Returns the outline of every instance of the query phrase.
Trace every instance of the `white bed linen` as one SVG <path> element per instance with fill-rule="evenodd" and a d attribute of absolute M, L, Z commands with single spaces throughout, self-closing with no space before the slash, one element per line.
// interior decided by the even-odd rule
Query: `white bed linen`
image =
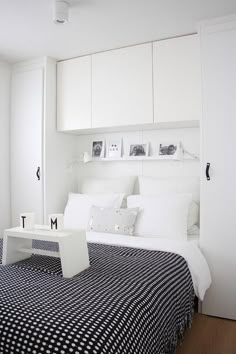
<path fill-rule="evenodd" d="M 203 300 L 206 291 L 209 287 L 211 283 L 211 277 L 209 268 L 207 263 L 202 253 L 197 245 L 191 242 L 185 241 L 180 241 L 156 238 L 138 237 L 123 235 L 118 235 L 106 233 L 87 232 L 87 241 L 93 243 L 99 243 L 103 244 L 124 246 L 134 248 L 138 248 L 150 250 L 165 251 L 181 255 L 186 261 L 188 265 L 192 278 L 194 288 L 196 296 L 201 300 Z"/>

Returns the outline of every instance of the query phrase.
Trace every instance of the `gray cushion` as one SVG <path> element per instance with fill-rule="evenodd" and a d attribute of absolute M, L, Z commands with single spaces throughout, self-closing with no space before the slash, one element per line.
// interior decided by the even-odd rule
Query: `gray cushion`
<path fill-rule="evenodd" d="M 133 235 L 136 218 L 139 210 L 138 208 L 123 209 L 105 208 L 97 207 L 92 205 L 90 212 L 90 216 L 88 224 L 88 231 L 119 234 L 128 235 L 132 236 Z"/>

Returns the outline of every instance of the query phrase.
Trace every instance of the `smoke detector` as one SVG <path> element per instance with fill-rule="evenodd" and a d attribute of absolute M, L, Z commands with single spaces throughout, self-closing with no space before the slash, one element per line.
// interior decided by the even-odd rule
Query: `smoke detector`
<path fill-rule="evenodd" d="M 64 24 L 68 22 L 69 20 L 69 9 L 70 7 L 68 1 L 58 0 L 54 0 L 53 9 L 53 19 L 54 23 L 59 24 Z"/>

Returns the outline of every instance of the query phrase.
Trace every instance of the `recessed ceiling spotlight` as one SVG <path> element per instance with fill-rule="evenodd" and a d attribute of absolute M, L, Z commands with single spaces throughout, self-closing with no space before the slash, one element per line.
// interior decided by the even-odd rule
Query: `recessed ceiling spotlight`
<path fill-rule="evenodd" d="M 58 0 L 54 0 L 53 9 L 53 19 L 54 23 L 59 24 L 64 24 L 68 22 L 69 20 L 69 6 L 70 8 L 68 1 Z"/>

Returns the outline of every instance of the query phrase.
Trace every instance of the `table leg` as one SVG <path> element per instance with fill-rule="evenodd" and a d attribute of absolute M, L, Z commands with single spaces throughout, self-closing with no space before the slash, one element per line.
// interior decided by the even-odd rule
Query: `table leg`
<path fill-rule="evenodd" d="M 86 234 L 81 233 L 78 233 L 70 235 L 72 236 L 63 239 L 63 237 L 59 242 L 59 246 L 63 276 L 64 278 L 70 278 L 74 276 L 89 267 L 89 261 L 87 244 L 86 239 Z"/>
<path fill-rule="evenodd" d="M 32 249 L 32 241 L 31 239 L 27 239 L 5 235 L 4 234 L 3 243 L 3 248 L 2 265 L 5 265 L 15 263 L 22 260 L 28 259 L 31 255 L 32 254 L 20 252 L 19 250 L 22 248 Z"/>

